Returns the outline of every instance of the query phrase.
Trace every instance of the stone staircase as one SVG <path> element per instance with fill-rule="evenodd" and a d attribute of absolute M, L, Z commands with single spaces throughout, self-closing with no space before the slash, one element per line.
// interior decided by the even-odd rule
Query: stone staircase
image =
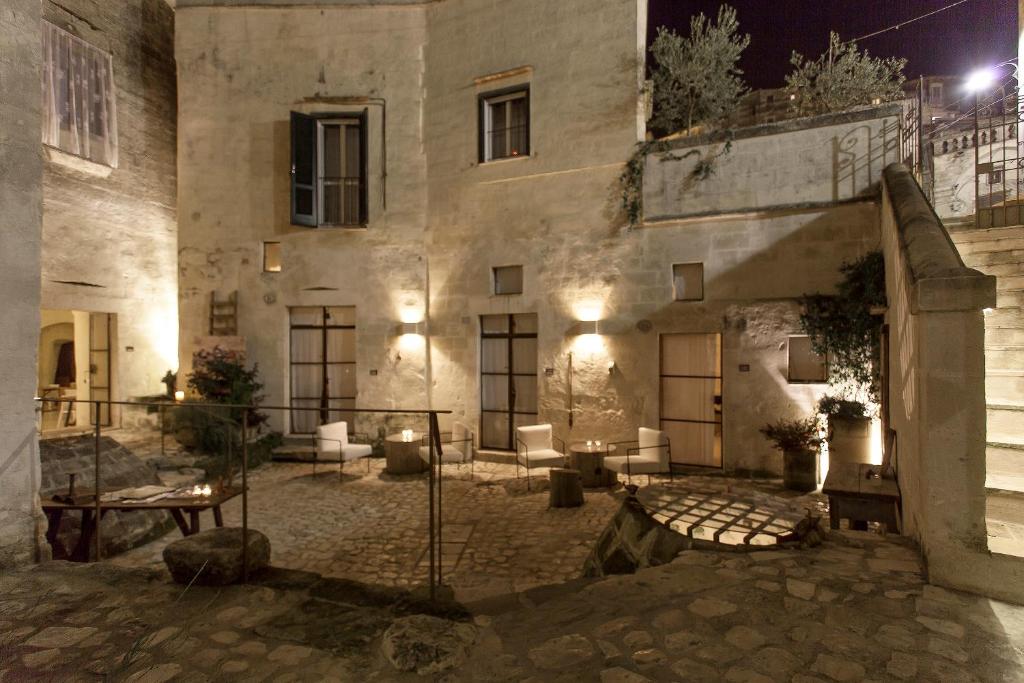
<path fill-rule="evenodd" d="M 947 224 L 951 236 L 967 266 L 997 277 L 997 308 L 986 313 L 985 322 L 987 425 L 987 477 L 990 548 L 995 551 L 1024 556 L 1024 225 L 974 230 L 973 223 Z"/>

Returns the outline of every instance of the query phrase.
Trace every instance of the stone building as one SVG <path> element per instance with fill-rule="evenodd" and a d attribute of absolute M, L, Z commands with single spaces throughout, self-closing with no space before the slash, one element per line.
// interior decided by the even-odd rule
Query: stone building
<path fill-rule="evenodd" d="M 1011 595 L 1020 567 L 984 549 L 984 366 L 982 309 L 994 303 L 995 281 L 964 267 L 905 171 L 901 105 L 883 105 L 819 117 L 760 123 L 725 136 L 693 136 L 646 148 L 645 73 L 646 0 L 435 0 L 177 0 L 172 11 L 158 0 L 125 0 L 107 5 L 10 0 L 0 11 L 0 36 L 16 48 L 0 57 L 0 79 L 19 85 L 0 101 L 4 202 L 0 281 L 11 297 L 0 338 L 2 419 L 0 565 L 22 563 L 37 556 L 39 473 L 32 396 L 49 387 L 116 400 L 156 393 L 166 368 L 188 373 L 194 351 L 217 344 L 244 347 L 249 361 L 259 363 L 268 404 L 319 409 L 323 412 L 272 411 L 271 428 L 307 438 L 320 420 L 344 419 L 352 408 L 444 408 L 472 427 L 479 447 L 510 458 L 516 425 L 549 422 L 564 440 L 633 438 L 639 425 L 668 431 L 674 464 L 745 473 L 779 473 L 782 460 L 757 431 L 765 422 L 808 415 L 825 389 L 825 368 L 798 329 L 800 295 L 834 290 L 842 262 L 884 248 L 896 351 L 891 374 L 908 532 L 920 541 L 934 575 L 947 584 Z M 96 92 L 97 152 L 65 148 L 36 90 L 53 68 L 38 48 L 48 39 L 84 44 L 94 72 L 114 73 Z M 398 428 L 380 416 L 359 416 L 357 431 Z M 117 108 L 116 151 L 111 147 L 110 100 Z M 977 570 L 965 579 L 954 570 L 968 560 Z"/>
<path fill-rule="evenodd" d="M 95 415 L 83 405 L 73 410 L 45 400 L 37 406 L 32 397 L 127 400 L 161 392 L 164 372 L 177 366 L 177 264 L 175 160 L 175 71 L 173 53 L 173 11 L 163 0 L 121 0 L 110 2 L 16 0 L 0 8 L 0 80 L 4 85 L 0 104 L 0 155 L 3 159 L 2 244 L 4 302 L 2 355 L 3 413 L 0 423 L 4 446 L 0 456 L 0 483 L 3 493 L 0 515 L 0 566 L 35 558 L 42 528 L 36 492 L 41 484 L 36 435 L 88 429 Z M 117 409 L 101 408 L 101 424 L 114 428 L 124 421 Z"/>

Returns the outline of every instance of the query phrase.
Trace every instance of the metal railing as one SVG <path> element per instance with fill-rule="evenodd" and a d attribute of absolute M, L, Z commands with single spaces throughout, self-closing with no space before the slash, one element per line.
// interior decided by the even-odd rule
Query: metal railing
<path fill-rule="evenodd" d="M 101 497 L 102 474 L 101 469 L 102 406 L 110 411 L 113 406 L 155 408 L 160 412 L 161 453 L 164 454 L 164 412 L 169 408 L 196 408 L 216 414 L 222 411 L 240 411 L 239 422 L 241 449 L 241 503 L 242 543 L 241 548 L 242 582 L 247 582 L 249 573 L 248 550 L 248 499 L 249 493 L 248 480 L 250 413 L 262 411 L 321 411 L 321 407 L 307 407 L 230 404 L 194 401 L 95 401 L 73 398 L 36 398 L 37 405 L 46 402 L 80 404 L 92 407 L 96 422 L 91 424 L 94 441 L 94 553 L 97 561 L 102 559 L 102 539 L 101 518 L 103 511 Z M 425 416 L 428 422 L 427 443 L 429 452 L 428 471 L 428 550 L 429 562 L 428 583 L 430 599 L 435 600 L 438 587 L 442 585 L 441 561 L 443 524 L 441 510 L 442 492 L 440 470 L 442 448 L 438 414 L 451 414 L 450 410 L 346 408 L 344 413 L 363 414 Z M 230 477 L 234 474 L 231 464 L 231 445 L 233 437 L 227 439 L 226 466 Z M 227 423 L 234 425 L 232 420 L 221 418 Z M 55 437 L 65 436 L 56 432 Z"/>

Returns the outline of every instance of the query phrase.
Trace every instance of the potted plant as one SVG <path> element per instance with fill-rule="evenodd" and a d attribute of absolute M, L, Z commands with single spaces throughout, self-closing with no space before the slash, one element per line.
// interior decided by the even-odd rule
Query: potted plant
<path fill-rule="evenodd" d="M 861 401 L 843 399 L 831 396 L 823 396 L 818 403 L 818 412 L 827 416 L 828 424 L 829 464 L 846 463 L 870 464 L 871 460 L 870 434 L 871 420 L 866 405 Z"/>
<path fill-rule="evenodd" d="M 783 478 L 785 487 L 792 490 L 804 492 L 814 490 L 817 486 L 818 473 L 817 462 L 817 450 L 820 444 L 816 421 L 812 418 L 794 420 L 779 420 L 773 424 L 768 424 L 758 430 L 783 453 Z"/>

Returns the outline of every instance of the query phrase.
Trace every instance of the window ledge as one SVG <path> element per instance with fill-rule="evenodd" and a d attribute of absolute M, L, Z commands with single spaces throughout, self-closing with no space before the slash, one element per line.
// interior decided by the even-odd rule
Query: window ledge
<path fill-rule="evenodd" d="M 488 166 L 528 159 L 532 158 L 532 154 L 527 154 L 525 155 L 519 155 L 506 157 L 478 162 L 478 166 Z"/>
<path fill-rule="evenodd" d="M 44 144 L 43 149 L 46 160 L 53 163 L 85 175 L 94 177 L 105 178 L 109 177 L 113 170 L 112 167 L 102 164 L 74 155 L 70 154 Z"/>

